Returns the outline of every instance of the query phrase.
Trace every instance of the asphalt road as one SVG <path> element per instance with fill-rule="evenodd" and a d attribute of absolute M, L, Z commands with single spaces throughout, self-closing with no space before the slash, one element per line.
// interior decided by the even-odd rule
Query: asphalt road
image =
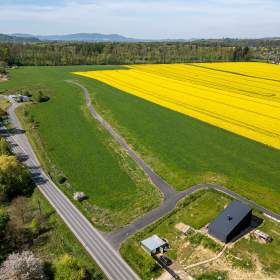
<path fill-rule="evenodd" d="M 177 192 L 174 187 L 173 187 L 165 181 L 153 171 L 151 167 L 144 162 L 129 146 L 125 140 L 114 130 L 112 126 L 99 115 L 93 106 L 91 100 L 88 90 L 82 85 L 73 81 L 67 81 L 81 88 L 85 97 L 87 106 L 92 116 L 100 123 L 134 160 L 139 167 L 142 168 L 147 175 L 154 184 L 164 195 L 164 200 L 161 206 L 151 211 L 135 221 L 128 225 L 107 235 L 107 239 L 117 250 L 123 241 L 140 230 L 153 223 L 172 211 L 180 200 L 189 195 L 197 191 L 204 189 L 214 189 L 244 203 L 248 204 L 258 210 L 277 221 L 280 222 L 280 215 L 269 210 L 222 186 L 211 184 L 200 184 L 193 186 L 182 192 Z"/>
<path fill-rule="evenodd" d="M 8 113 L 13 129 L 10 133 L 4 126 L 0 127 L 2 135 L 5 137 L 11 148 L 13 153 L 19 158 L 23 159 L 25 164 L 31 172 L 34 181 L 42 193 L 48 200 L 62 219 L 99 266 L 107 277 L 111 280 L 136 280 L 140 279 L 105 238 L 95 229 L 83 215 L 51 180 L 43 171 L 20 124 L 14 111 L 17 106 L 14 102 L 10 108 L 9 107 Z"/>

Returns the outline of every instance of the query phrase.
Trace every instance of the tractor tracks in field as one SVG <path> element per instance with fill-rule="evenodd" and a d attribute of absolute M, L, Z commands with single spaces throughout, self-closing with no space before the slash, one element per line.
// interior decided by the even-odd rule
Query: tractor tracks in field
<path fill-rule="evenodd" d="M 213 184 L 197 184 L 183 191 L 177 192 L 174 187 L 169 184 L 157 174 L 153 170 L 128 144 L 122 136 L 100 115 L 97 112 L 92 104 L 90 95 L 86 87 L 75 81 L 69 80 L 67 82 L 77 86 L 82 90 L 86 101 L 86 105 L 94 119 L 99 122 L 102 127 L 108 131 L 113 138 L 129 155 L 135 162 L 145 173 L 156 187 L 162 192 L 164 198 L 162 204 L 131 223 L 119 229 L 104 235 L 114 248 L 119 249 L 122 242 L 132 235 L 163 217 L 175 209 L 176 206 L 179 201 L 187 196 L 200 190 L 212 189 L 225 194 L 235 199 L 247 204 L 260 211 L 270 218 L 279 222 L 280 222 L 280 215 L 275 213 L 240 195 L 222 186 Z"/>

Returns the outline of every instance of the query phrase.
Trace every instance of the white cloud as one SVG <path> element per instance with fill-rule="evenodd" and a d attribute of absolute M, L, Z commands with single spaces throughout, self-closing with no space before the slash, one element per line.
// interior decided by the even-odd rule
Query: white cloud
<path fill-rule="evenodd" d="M 45 1 L 43 6 L 33 1 L 27 5 L 27 1 L 17 1 L 17 5 L 10 3 L 3 5 L 0 0 L 0 32 L 5 33 L 19 32 L 41 34 L 48 34 L 84 32 L 119 33 L 128 36 L 143 38 L 180 38 L 203 37 L 259 37 L 280 35 L 278 29 L 280 25 L 280 1 L 268 0 L 189 0 L 143 0 L 97 0 L 93 1 L 87 0 L 67 0 L 58 2 L 52 1 Z"/>

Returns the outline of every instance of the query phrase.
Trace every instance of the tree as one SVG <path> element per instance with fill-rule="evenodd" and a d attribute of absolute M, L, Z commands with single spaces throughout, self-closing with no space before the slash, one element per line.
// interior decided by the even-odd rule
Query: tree
<path fill-rule="evenodd" d="M 3 209 L 0 209 L 0 233 L 4 231 L 9 220 L 9 216 L 7 212 Z"/>
<path fill-rule="evenodd" d="M 31 222 L 29 227 L 33 235 L 36 236 L 39 234 L 41 227 L 38 219 L 36 217 L 34 218 L 33 218 Z"/>
<path fill-rule="evenodd" d="M 8 257 L 3 263 L 0 269 L 0 275 L 2 280 L 37 280 L 46 279 L 44 274 L 42 265 L 39 259 L 34 256 L 32 252 L 28 251 L 25 251 L 21 253 L 14 253 L 8 256 Z"/>
<path fill-rule="evenodd" d="M 49 100 L 49 97 L 45 95 L 44 95 L 42 91 L 39 91 L 34 94 L 33 95 L 33 101 L 40 103 L 45 102 Z"/>
<path fill-rule="evenodd" d="M 0 68 L 0 74 L 5 75 L 7 74 L 7 72 L 5 68 L 1 67 Z"/>
<path fill-rule="evenodd" d="M 30 210 L 30 206 L 29 206 L 27 198 L 23 196 L 16 196 L 18 197 L 14 198 L 9 208 L 9 212 L 11 217 L 15 217 L 20 218 L 20 219 L 23 225 L 26 221 L 26 215 Z"/>
<path fill-rule="evenodd" d="M 31 179 L 30 175 L 27 171 L 23 166 L 23 165 L 18 162 L 15 156 L 1 155 L 0 158 L 0 196 L 5 198 L 10 199 L 17 195 L 25 195 L 30 194 L 34 186 Z"/>
<path fill-rule="evenodd" d="M 7 114 L 4 110 L 0 108 L 0 121 L 3 120 L 3 119 Z"/>
<path fill-rule="evenodd" d="M 81 266 L 77 259 L 72 256 L 65 254 L 58 259 L 55 264 L 55 280 L 85 280 L 87 277 L 87 273 L 85 268 Z"/>
<path fill-rule="evenodd" d="M 0 155 L 8 155 L 10 154 L 10 150 L 8 145 L 4 138 L 1 137 L 0 140 Z"/>

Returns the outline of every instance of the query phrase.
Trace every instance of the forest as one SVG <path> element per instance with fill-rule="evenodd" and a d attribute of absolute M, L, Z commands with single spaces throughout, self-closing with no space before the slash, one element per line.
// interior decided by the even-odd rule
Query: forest
<path fill-rule="evenodd" d="M 104 65 L 109 64 L 113 65 L 126 64 L 153 63 L 173 63 L 196 62 L 229 61 L 250 61 L 254 55 L 254 50 L 246 46 L 224 46 L 221 44 L 210 44 L 206 45 L 205 42 L 198 43 L 184 42 L 154 42 L 132 43 L 114 43 L 110 42 L 104 43 L 96 43 L 76 42 L 72 43 L 66 42 L 42 42 L 38 43 L 0 43 L 0 60 L 9 66 L 16 65 L 37 66 L 46 65 L 50 66 L 63 65 Z"/>

